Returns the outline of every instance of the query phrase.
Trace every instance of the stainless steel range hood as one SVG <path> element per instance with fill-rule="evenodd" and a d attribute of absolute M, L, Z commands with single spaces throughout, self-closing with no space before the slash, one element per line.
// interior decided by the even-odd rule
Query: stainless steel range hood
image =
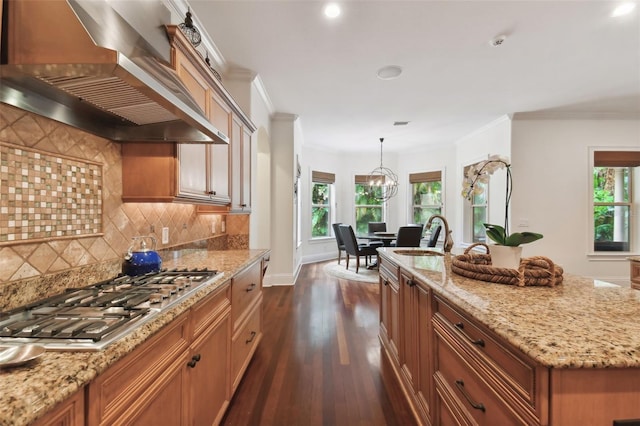
<path fill-rule="evenodd" d="M 121 142 L 148 142 L 171 141 L 186 143 L 229 143 L 229 138 L 209 122 L 173 69 L 169 67 L 171 50 L 164 26 L 170 23 L 170 13 L 160 0 L 135 1 L 125 0 L 98 1 L 92 0 L 3 0 L 2 55 L 0 66 L 0 101 L 84 130 L 102 137 Z"/>

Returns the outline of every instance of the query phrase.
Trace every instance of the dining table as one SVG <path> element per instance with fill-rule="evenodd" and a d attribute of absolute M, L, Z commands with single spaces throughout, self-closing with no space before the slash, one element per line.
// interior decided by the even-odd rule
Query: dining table
<path fill-rule="evenodd" d="M 366 239 L 371 241 L 375 241 L 379 240 L 382 241 L 383 245 L 388 247 L 397 237 L 397 233 L 393 232 L 374 232 L 372 233 L 360 234 L 355 237 L 358 239 Z"/>

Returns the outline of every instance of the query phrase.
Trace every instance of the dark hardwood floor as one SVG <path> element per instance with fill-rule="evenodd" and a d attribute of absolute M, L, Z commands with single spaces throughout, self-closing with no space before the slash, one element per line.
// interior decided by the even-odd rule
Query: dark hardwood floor
<path fill-rule="evenodd" d="M 383 356 L 378 338 L 379 306 L 379 292 L 377 284 L 343 280 L 326 275 L 323 270 L 324 263 L 304 265 L 295 286 L 264 288 L 264 336 L 222 422 L 223 425 L 414 425 L 415 421 L 386 360 Z"/>

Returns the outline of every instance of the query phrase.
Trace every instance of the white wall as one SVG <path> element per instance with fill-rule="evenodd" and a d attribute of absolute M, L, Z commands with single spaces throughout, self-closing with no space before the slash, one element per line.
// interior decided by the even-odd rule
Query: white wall
<path fill-rule="evenodd" d="M 512 171 L 514 182 L 514 192 L 512 203 L 513 231 L 526 230 L 543 233 L 544 239 L 525 246 L 527 250 L 523 255 L 544 255 L 561 265 L 568 272 L 612 282 L 629 285 L 629 265 L 625 255 L 587 256 L 591 246 L 589 222 L 593 217 L 589 200 L 591 185 L 589 163 L 589 147 L 640 147 L 640 120 L 568 119 L 528 119 L 516 115 L 512 125 Z M 523 219 L 529 222 L 528 228 L 517 228 L 518 223 Z"/>

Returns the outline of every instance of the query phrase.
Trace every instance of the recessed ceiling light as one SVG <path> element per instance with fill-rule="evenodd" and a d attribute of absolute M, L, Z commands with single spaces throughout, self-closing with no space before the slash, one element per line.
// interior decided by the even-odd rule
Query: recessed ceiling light
<path fill-rule="evenodd" d="M 613 17 L 618 17 L 629 14 L 630 12 L 634 10 L 636 6 L 634 2 L 626 2 L 621 4 L 615 8 L 611 15 Z"/>
<path fill-rule="evenodd" d="M 327 5 L 326 5 L 324 9 L 324 13 L 327 18 L 333 19 L 339 16 L 341 12 L 340 6 L 335 3 L 331 3 Z"/>
<path fill-rule="evenodd" d="M 402 67 L 395 65 L 390 65 L 381 68 L 377 71 L 377 75 L 379 79 L 386 80 L 391 80 L 397 78 L 401 75 L 402 71 Z"/>

